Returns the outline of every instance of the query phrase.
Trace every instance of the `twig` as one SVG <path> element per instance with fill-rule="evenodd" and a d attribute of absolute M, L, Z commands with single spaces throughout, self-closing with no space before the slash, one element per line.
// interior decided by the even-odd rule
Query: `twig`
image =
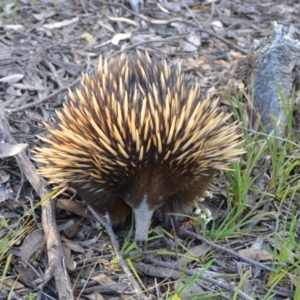
<path fill-rule="evenodd" d="M 119 246 L 112 228 L 111 221 L 109 216 L 107 212 L 104 217 L 100 216 L 91 206 L 87 206 L 89 210 L 96 219 L 106 230 L 110 238 L 111 244 L 113 248 L 118 259 L 120 265 L 127 276 L 133 287 L 135 292 L 138 296 L 139 299 L 147 299 L 147 298 L 143 293 L 140 287 L 136 281 L 130 270 L 124 260 L 119 250 Z"/>
<path fill-rule="evenodd" d="M 254 104 L 261 117 L 261 123 L 266 129 L 268 134 L 275 129 L 277 135 L 282 136 L 287 125 L 287 121 L 288 117 L 286 113 L 289 107 L 289 101 L 286 100 L 292 95 L 295 84 L 293 71 L 295 67 L 299 66 L 300 54 L 300 41 L 297 37 L 294 25 L 287 26 L 281 25 L 274 21 L 273 29 L 265 39 L 255 48 L 252 56 L 254 59 L 252 63 L 254 67 L 252 71 L 254 79 L 253 86 Z"/>
<path fill-rule="evenodd" d="M 256 131 L 252 129 L 251 129 L 241 126 L 238 127 L 249 132 L 260 135 L 265 137 L 277 139 L 277 140 L 288 143 L 297 147 L 298 148 L 300 148 L 300 144 L 295 143 L 290 140 L 277 136 L 275 136 L 273 135 L 273 131 L 268 134 L 266 133 Z"/>
<path fill-rule="evenodd" d="M 195 238 L 205 243 L 210 246 L 220 250 L 228 253 L 250 264 L 258 267 L 266 271 L 276 273 L 278 272 L 274 269 L 265 265 L 264 264 L 253 260 L 241 255 L 234 251 L 230 249 L 219 245 L 207 239 L 206 239 L 199 235 L 193 232 L 183 228 L 181 228 L 181 231 L 186 234 Z"/>
<path fill-rule="evenodd" d="M 214 284 L 221 288 L 225 289 L 231 292 L 237 292 L 237 293 L 242 299 L 247 300 L 254 300 L 253 298 L 249 296 L 245 293 L 241 291 L 237 291 L 235 286 L 226 283 L 221 280 L 222 279 L 217 280 L 203 274 L 202 275 L 201 273 L 200 278 L 204 280 Z M 183 271 L 179 269 L 181 268 L 176 267 L 176 264 L 173 264 L 160 261 L 160 260 L 150 257 L 146 259 L 153 264 L 158 265 L 165 268 L 172 269 L 179 271 Z M 200 275 L 199 274 L 199 272 L 192 271 L 188 270 L 185 270 L 185 273 L 190 276 Z"/>

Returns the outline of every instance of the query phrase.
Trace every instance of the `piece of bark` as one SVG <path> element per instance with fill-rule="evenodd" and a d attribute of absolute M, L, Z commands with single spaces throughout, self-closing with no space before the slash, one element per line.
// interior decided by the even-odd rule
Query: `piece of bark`
<path fill-rule="evenodd" d="M 236 71 L 235 77 L 243 81 L 248 90 L 251 90 L 251 74 L 253 74 L 254 82 L 254 91 L 252 91 L 254 98 L 254 106 L 260 114 L 262 124 L 266 129 L 267 133 L 282 136 L 287 123 L 284 107 L 282 103 L 282 95 L 284 100 L 289 100 L 293 93 L 293 89 L 296 83 L 298 74 L 295 70 L 300 64 L 300 42 L 297 38 L 295 26 L 284 26 L 274 22 L 274 27 L 271 33 L 254 49 L 253 53 L 249 54 L 244 60 L 240 61 L 239 65 Z"/>
<path fill-rule="evenodd" d="M 300 41 L 294 39 L 295 30 L 293 26 L 288 27 L 274 23 L 274 29 L 270 36 L 256 51 L 255 73 L 254 82 L 254 95 L 255 103 L 261 115 L 263 125 L 268 126 L 267 130 L 269 134 L 275 126 L 276 129 L 278 124 L 277 134 L 282 135 L 286 125 L 286 118 L 284 108 L 278 88 L 280 90 L 283 96 L 283 100 L 287 100 L 292 96 L 293 88 L 293 69 L 300 64 Z M 274 126 L 269 126 L 270 123 Z M 272 118 L 273 115 L 276 119 Z"/>
<path fill-rule="evenodd" d="M 70 300 L 74 299 L 71 285 L 69 277 L 64 264 L 64 256 L 60 240 L 60 238 L 55 219 L 55 206 L 54 201 L 45 201 L 42 207 L 42 222 L 44 231 L 44 235 L 47 247 L 48 258 L 49 264 L 48 268 L 43 276 L 34 282 L 35 285 L 39 285 L 39 288 L 41 288 L 54 277 L 58 295 L 58 299 L 63 300 Z M 37 192 L 41 199 L 45 198 L 49 193 L 46 182 L 38 175 L 34 166 L 27 155 L 23 152 L 16 155 L 18 159 L 22 171 L 32 186 Z M 2 113 L 4 110 L 0 108 L 0 134 L 5 137 L 9 143 L 16 144 L 16 143 L 9 130 L 8 122 L 6 116 Z"/>

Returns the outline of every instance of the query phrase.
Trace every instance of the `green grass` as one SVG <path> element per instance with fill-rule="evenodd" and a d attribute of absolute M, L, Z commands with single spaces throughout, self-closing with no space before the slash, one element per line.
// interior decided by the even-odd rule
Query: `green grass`
<path fill-rule="evenodd" d="M 299 212 L 300 183 L 299 160 L 299 137 L 292 130 L 292 124 L 294 101 L 290 99 L 286 100 L 282 98 L 287 119 L 287 129 L 285 137 L 278 139 L 263 132 L 254 132 L 250 130 L 244 130 L 246 153 L 243 158 L 243 163 L 239 162 L 233 164 L 232 171 L 222 174 L 225 182 L 226 198 L 225 202 L 226 214 L 223 220 L 213 220 L 211 228 L 207 229 L 194 217 L 194 223 L 199 233 L 217 242 L 226 241 L 229 248 L 231 243 L 254 242 L 258 234 L 268 234 L 262 248 L 273 254 L 273 260 L 276 264 L 277 273 L 267 274 L 264 289 L 261 293 L 251 295 L 254 299 L 257 295 L 262 300 L 272 299 L 274 295 L 274 289 L 282 287 L 284 289 L 287 285 L 295 291 L 295 299 L 300 299 L 300 247 L 298 237 L 300 231 Z M 246 269 L 239 282 L 235 282 L 238 289 L 243 290 L 244 281 L 251 280 L 251 275 Z M 205 299 L 212 299 L 218 292 L 211 292 Z M 260 224 L 261 219 L 270 225 L 271 231 L 265 226 Z M 214 258 L 214 252 L 208 252 L 206 259 Z M 270 204 L 270 210 L 261 210 L 264 206 Z M 236 116 L 242 115 L 237 108 L 235 112 Z M 245 123 L 240 119 L 242 128 L 246 127 Z M 236 292 L 232 299 L 239 299 Z"/>
<path fill-rule="evenodd" d="M 246 140 L 245 145 L 247 152 L 243 159 L 247 165 L 242 167 L 238 162 L 233 167 L 233 172 L 227 172 L 224 176 L 227 182 L 226 188 L 227 200 L 227 215 L 221 224 L 214 224 L 209 236 L 213 239 L 220 238 L 243 239 L 247 236 L 257 235 L 263 228 L 247 226 L 253 222 L 255 224 L 263 218 L 277 219 L 273 234 L 266 240 L 267 250 L 273 253 L 273 261 L 279 263 L 276 274 L 268 273 L 266 284 L 266 293 L 261 299 L 272 299 L 273 290 L 287 285 L 295 287 L 295 299 L 300 299 L 300 290 L 299 286 L 300 278 L 300 247 L 297 238 L 300 229 L 299 216 L 300 177 L 298 170 L 299 162 L 299 147 L 294 144 L 299 142 L 299 138 L 292 132 L 292 122 L 294 102 L 291 98 L 286 101 L 282 98 L 287 119 L 287 130 L 283 140 L 272 137 L 261 136 L 259 132 L 254 134 L 250 131 L 245 131 Z M 275 207 L 277 211 L 260 212 L 259 208 L 268 203 Z M 257 187 L 256 181 L 262 180 L 264 174 L 268 176 L 270 180 L 266 180 L 264 188 Z M 267 165 L 257 172 L 257 166 L 261 165 L 261 160 L 270 161 Z M 257 200 L 249 206 L 249 195 L 256 195 Z"/>

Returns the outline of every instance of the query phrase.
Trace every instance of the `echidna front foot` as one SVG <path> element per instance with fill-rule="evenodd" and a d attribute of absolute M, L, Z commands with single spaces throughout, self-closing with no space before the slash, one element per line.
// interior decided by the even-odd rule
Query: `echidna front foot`
<path fill-rule="evenodd" d="M 169 232 L 175 231 L 178 235 L 180 232 L 179 218 L 178 216 L 165 213 L 159 210 L 156 210 L 153 215 L 152 227 L 156 227 L 156 226 L 160 225 L 164 228 L 163 229 Z"/>

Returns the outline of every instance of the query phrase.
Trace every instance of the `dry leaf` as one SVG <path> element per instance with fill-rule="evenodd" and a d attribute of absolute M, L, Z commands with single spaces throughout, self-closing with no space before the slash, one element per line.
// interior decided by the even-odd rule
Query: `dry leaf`
<path fill-rule="evenodd" d="M 16 155 L 18 154 L 28 147 L 28 145 L 26 144 L 16 144 L 0 143 L 0 158 L 4 158 Z"/>
<path fill-rule="evenodd" d="M 43 86 L 38 84 L 37 82 L 35 86 L 34 86 L 27 84 L 19 83 L 15 83 L 14 86 L 16 88 L 24 90 L 39 91 L 43 91 L 47 90 Z"/>
<path fill-rule="evenodd" d="M 65 20 L 60 22 L 56 22 L 43 25 L 42 27 L 48 29 L 53 29 L 65 27 L 70 25 L 76 22 L 78 22 L 79 18 L 77 17 L 69 20 Z"/>
<path fill-rule="evenodd" d="M 8 181 L 10 178 L 10 173 L 9 173 L 5 170 L 0 170 L 0 183 L 4 183 Z"/>
<path fill-rule="evenodd" d="M 113 21 L 124 22 L 132 25 L 136 27 L 139 27 L 140 26 L 139 23 L 138 23 L 135 21 L 131 19 L 122 17 L 107 16 L 108 19 Z"/>
<path fill-rule="evenodd" d="M 21 80 L 24 76 L 23 74 L 15 74 L 7 76 L 1 78 L 0 81 L 0 82 L 11 83 L 15 83 Z"/>
<path fill-rule="evenodd" d="M 65 258 L 65 264 L 68 270 L 75 270 L 75 269 L 77 265 L 73 258 L 73 256 L 71 254 L 71 250 L 67 247 L 64 245 L 62 245 L 63 250 Z"/>
<path fill-rule="evenodd" d="M 273 259 L 273 255 L 265 250 L 261 249 L 243 249 L 238 251 L 239 254 L 244 256 L 253 260 L 260 261 L 272 260 Z"/>
<path fill-rule="evenodd" d="M 17 25 L 6 25 L 2 26 L 6 29 L 8 29 L 22 31 L 26 28 L 22 25 L 21 25 L 15 24 Z"/>
<path fill-rule="evenodd" d="M 187 52 L 192 52 L 197 51 L 198 47 L 201 45 L 201 41 L 200 36 L 196 33 L 194 32 L 188 36 L 186 40 L 182 40 L 181 45 L 182 49 Z"/>
<path fill-rule="evenodd" d="M 20 248 L 20 256 L 23 261 L 28 262 L 30 258 L 34 253 L 36 251 L 44 244 L 44 233 L 42 229 L 38 229 L 30 233 L 25 239 L 21 247 Z"/>
<path fill-rule="evenodd" d="M 62 242 L 64 242 L 64 245 L 70 249 L 76 252 L 83 253 L 84 255 L 84 251 L 85 252 L 83 247 L 82 247 L 77 243 L 69 240 L 64 237 L 62 237 Z"/>
<path fill-rule="evenodd" d="M 15 269 L 19 275 L 19 277 L 23 283 L 24 282 L 27 286 L 33 287 L 33 281 L 37 279 L 38 278 L 38 274 L 31 268 L 26 268 L 24 267 L 20 264 L 15 264 Z"/>
<path fill-rule="evenodd" d="M 92 280 L 96 281 L 100 284 L 104 286 L 111 285 L 111 284 L 115 284 L 118 282 L 115 282 L 115 281 L 111 279 L 107 276 L 103 274 L 99 274 L 96 276 L 91 277 Z"/>
<path fill-rule="evenodd" d="M 288 272 L 287 274 L 290 279 L 291 283 L 296 287 L 297 287 L 299 283 L 298 280 L 298 279 L 295 275 Z"/>
<path fill-rule="evenodd" d="M 57 13 L 54 11 L 43 11 L 37 14 L 32 14 L 32 15 L 36 20 L 40 21 L 53 16 Z"/>
<path fill-rule="evenodd" d="M 119 34 L 115 34 L 111 40 L 111 43 L 114 45 L 119 45 L 120 41 L 126 40 L 131 38 L 132 34 L 130 33 L 117 33 Z"/>

